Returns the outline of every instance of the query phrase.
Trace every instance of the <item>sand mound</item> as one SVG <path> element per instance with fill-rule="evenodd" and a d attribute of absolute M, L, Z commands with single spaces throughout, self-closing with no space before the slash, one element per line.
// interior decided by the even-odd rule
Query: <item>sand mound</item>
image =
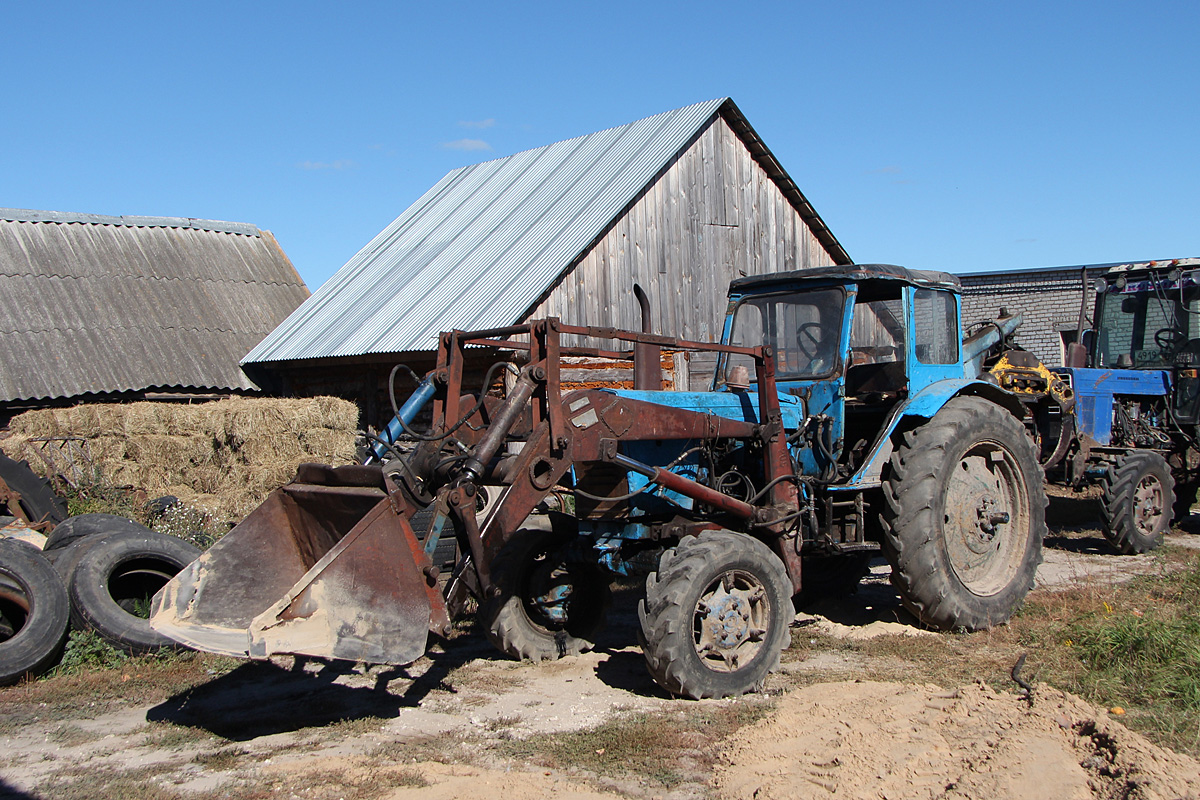
<path fill-rule="evenodd" d="M 358 410 L 353 403 L 330 396 L 306 399 L 232 399 L 191 405 L 171 403 L 94 404 L 26 412 L 10 420 L 11 436 L 0 442 L 0 446 L 10 457 L 26 459 L 39 472 L 96 474 L 106 483 L 143 490 L 150 496 L 173 494 L 227 522 L 239 521 L 271 491 L 291 479 L 299 463 L 310 461 L 335 464 L 353 463 Z"/>
<path fill-rule="evenodd" d="M 724 751 L 714 779 L 719 796 L 728 800 L 800 800 L 832 798 L 960 798 L 964 800 L 1059 800 L 1103 798 L 1200 798 L 1200 765 L 1195 760 L 1160 748 L 1076 697 L 1043 685 L 1036 688 L 1032 709 L 1022 697 L 975 684 L 949 693 L 937 687 L 873 682 L 846 682 L 811 686 L 785 695 L 772 715 L 736 733 Z"/>

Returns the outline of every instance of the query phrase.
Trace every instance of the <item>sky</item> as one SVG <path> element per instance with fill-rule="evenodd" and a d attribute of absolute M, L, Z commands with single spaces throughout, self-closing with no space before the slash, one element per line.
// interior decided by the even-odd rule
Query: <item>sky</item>
<path fill-rule="evenodd" d="M 6 2 L 0 32 L 0 66 L 7 77 L 0 116 L 0 207 L 98 214 L 188 217 L 246 222 L 271 231 L 313 291 L 448 171 L 706 100 L 731 96 L 854 260 L 962 272 L 1200 256 L 1196 225 L 1200 217 L 1200 59 L 1195 54 L 1200 2 L 810 2 L 402 3 Z"/>

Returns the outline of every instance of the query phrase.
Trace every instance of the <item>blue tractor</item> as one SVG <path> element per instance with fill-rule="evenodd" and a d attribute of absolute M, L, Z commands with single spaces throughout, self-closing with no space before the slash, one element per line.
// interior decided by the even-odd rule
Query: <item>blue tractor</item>
<path fill-rule="evenodd" d="M 615 576 L 644 575 L 639 635 L 651 676 L 672 694 L 697 698 L 735 695 L 760 687 L 787 644 L 796 600 L 854 586 L 871 555 L 883 549 L 904 604 L 925 624 L 938 629 L 980 629 L 1006 622 L 1032 585 L 1045 534 L 1043 477 L 1019 397 L 978 376 L 980 361 L 1018 322 L 1008 318 L 963 341 L 958 281 L 948 274 L 857 264 L 738 279 L 732 286 L 721 344 L 544 320 L 489 330 L 441 334 L 438 361 L 377 439 L 367 464 L 347 467 L 303 466 L 295 477 L 155 597 L 152 626 L 193 647 L 252 658 L 285 652 L 397 665 L 423 655 L 429 635 L 448 636 L 451 616 L 474 604 L 488 639 L 509 656 L 540 661 L 589 649 L 607 608 Z M 664 391 L 662 358 L 683 353 L 716 363 L 708 391 Z M 628 388 L 572 388 L 565 367 L 582 359 L 633 365 Z M 463 387 L 471 365 L 492 362 L 473 393 Z M 450 539 L 460 556 L 448 566 L 439 555 Z M 433 421 L 414 430 L 423 408 Z"/>
<path fill-rule="evenodd" d="M 1116 265 L 1096 280 L 1093 325 L 1067 353 L 1068 366 L 1049 373 L 1019 351 L 1005 352 L 998 363 L 988 365 L 987 375 L 1026 399 L 1042 446 L 1041 460 L 1050 482 L 1079 489 L 1099 485 L 1105 536 L 1123 554 L 1143 553 L 1158 546 L 1173 520 L 1187 515 L 1196 499 L 1200 473 L 1200 258 Z"/>

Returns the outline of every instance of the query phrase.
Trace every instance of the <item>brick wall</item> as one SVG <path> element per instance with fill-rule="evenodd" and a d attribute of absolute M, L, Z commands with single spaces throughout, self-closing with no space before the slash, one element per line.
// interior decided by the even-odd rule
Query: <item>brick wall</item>
<path fill-rule="evenodd" d="M 1081 300 L 1081 268 L 1069 267 L 960 276 L 963 290 L 962 313 L 964 328 L 993 319 L 1003 307 L 1010 313 L 1022 312 L 1023 321 L 1015 336 L 1018 343 L 1035 354 L 1048 366 L 1061 366 L 1063 362 L 1062 329 L 1074 332 L 1078 319 Z M 1089 283 L 1106 271 L 1107 267 L 1089 269 Z M 1094 294 L 1089 288 L 1087 313 L 1090 324 Z"/>

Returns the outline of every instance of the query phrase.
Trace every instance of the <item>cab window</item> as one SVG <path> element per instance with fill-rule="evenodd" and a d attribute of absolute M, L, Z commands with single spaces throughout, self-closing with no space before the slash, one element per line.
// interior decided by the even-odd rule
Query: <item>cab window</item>
<path fill-rule="evenodd" d="M 777 294 L 748 297 L 742 300 L 735 309 L 730 344 L 747 347 L 770 345 L 775 354 L 776 377 L 786 379 L 825 377 L 835 372 L 840 366 L 840 342 L 845 294 L 839 287 L 796 294 Z M 730 356 L 726 363 L 727 368 L 738 365 L 748 366 L 752 381 L 754 374 L 752 359 L 742 356 Z"/>

